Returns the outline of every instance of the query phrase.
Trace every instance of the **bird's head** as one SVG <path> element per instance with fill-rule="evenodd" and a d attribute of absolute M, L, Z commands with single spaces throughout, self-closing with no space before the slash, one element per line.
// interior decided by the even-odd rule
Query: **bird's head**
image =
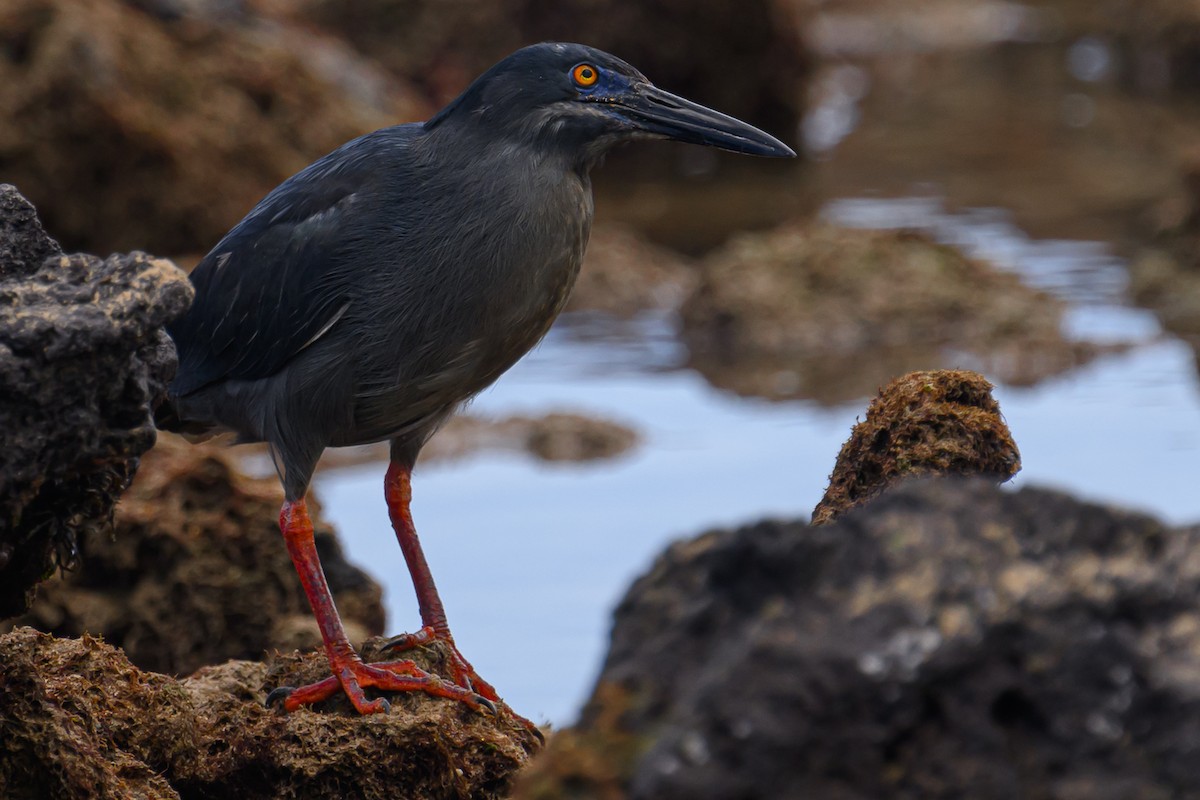
<path fill-rule="evenodd" d="M 610 147 L 625 141 L 650 138 L 669 139 L 748 154 L 773 157 L 791 157 L 796 154 L 778 139 L 741 121 L 657 88 L 634 67 L 610 54 L 580 44 L 544 43 L 520 49 L 485 72 L 461 95 L 425 124 L 432 129 L 443 125 L 475 131 L 483 135 L 524 140 L 539 147 L 566 152 L 586 165 L 596 162 Z"/>

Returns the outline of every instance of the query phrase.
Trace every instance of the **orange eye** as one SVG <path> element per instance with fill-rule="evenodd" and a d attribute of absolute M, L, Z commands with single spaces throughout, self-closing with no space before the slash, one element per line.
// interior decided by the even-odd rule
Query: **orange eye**
<path fill-rule="evenodd" d="M 578 86 L 586 88 L 593 86 L 597 82 L 599 75 L 597 68 L 587 63 L 583 63 L 574 67 L 572 71 L 572 77 L 574 81 Z"/>

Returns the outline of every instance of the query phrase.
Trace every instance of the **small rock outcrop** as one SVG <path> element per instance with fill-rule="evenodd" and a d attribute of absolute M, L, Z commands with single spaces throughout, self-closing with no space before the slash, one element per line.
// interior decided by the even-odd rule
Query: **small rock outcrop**
<path fill-rule="evenodd" d="M 1010 479 L 1020 468 L 1020 454 L 991 391 L 993 386 L 979 374 L 962 370 L 944 370 L 931 372 L 917 372 L 898 378 L 881 390 L 840 451 L 827 490 L 814 511 L 812 525 L 826 524 L 851 508 L 862 505 L 896 483 L 907 478 L 936 475 L 989 475 L 1001 482 Z"/>
<path fill-rule="evenodd" d="M 419 463 L 441 462 L 462 459 L 485 452 L 507 452 L 520 453 L 545 462 L 588 462 L 622 457 L 638 446 L 641 438 L 636 430 L 618 421 L 570 411 L 552 411 L 539 416 L 514 415 L 496 418 L 467 413 L 456 414 L 433 436 L 421 452 Z M 388 458 L 388 442 L 325 450 L 318 469 L 342 467 L 366 463 L 385 463 Z M 265 446 L 258 450 L 266 457 Z"/>
<path fill-rule="evenodd" d="M 1170 528 L 1151 518 L 1084 503 L 1057 492 L 1029 489 L 1009 493 L 979 479 L 933 479 L 905 483 L 826 526 L 770 521 L 711 533 L 673 545 L 631 589 L 616 611 L 611 650 L 579 726 L 556 735 L 523 782 L 517 797 L 673 798 L 804 797 L 856 800 L 881 797 L 1088 800 L 1187 797 L 1200 793 L 1196 722 L 1200 717 L 1200 527 Z"/>
<path fill-rule="evenodd" d="M 138 252 L 101 259 L 90 255 L 66 255 L 43 231 L 32 206 L 11 185 L 0 185 L 0 374 L 0 428 L 6 432 L 0 463 L 0 619 L 23 613 L 30 600 L 32 587 L 59 566 L 75 561 L 79 535 L 108 529 L 114 502 L 131 480 L 140 457 L 156 440 L 150 411 L 175 370 L 175 352 L 162 326 L 186 309 L 193 293 L 185 275 L 170 262 Z"/>
<path fill-rule="evenodd" d="M 465 415 L 458 415 L 432 439 L 422 456 L 431 460 L 448 459 L 483 450 L 522 452 L 546 462 L 579 462 L 617 458 L 638 445 L 639 436 L 636 431 L 616 421 L 570 412 L 551 412 L 537 417 L 517 415 L 494 419 Z"/>
<path fill-rule="evenodd" d="M 628 225 L 601 223 L 593 226 L 581 271 L 568 301 L 567 311 L 595 311 L 618 317 L 630 317 L 640 312 L 651 310 L 674 311 L 694 288 L 697 277 L 694 267 L 686 257 L 652 243 Z"/>

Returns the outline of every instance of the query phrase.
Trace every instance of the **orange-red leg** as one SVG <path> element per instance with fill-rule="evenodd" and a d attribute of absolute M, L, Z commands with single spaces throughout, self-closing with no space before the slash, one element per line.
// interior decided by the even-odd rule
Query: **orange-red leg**
<path fill-rule="evenodd" d="M 286 544 L 318 623 L 333 674 L 327 679 L 296 689 L 282 687 L 270 693 L 268 703 L 282 696 L 284 708 L 289 711 L 327 699 L 341 689 L 360 714 L 369 714 L 388 710 L 390 704 L 383 698 L 367 699 L 363 690 L 369 686 L 384 691 L 418 691 L 463 702 L 478 710 L 496 711 L 489 697 L 481 697 L 466 686 L 449 683 L 421 670 L 411 661 L 405 660 L 372 664 L 363 663 L 348 641 L 321 568 L 314 542 L 312 524 L 307 512 L 305 500 L 284 503 L 280 517 L 280 526 Z"/>
<path fill-rule="evenodd" d="M 449 659 L 449 668 L 454 681 L 459 688 L 477 693 L 493 702 L 501 702 L 495 689 L 479 675 L 457 649 L 446 620 L 446 615 L 416 533 L 410 510 L 411 496 L 411 469 L 394 461 L 389 466 L 385 479 L 385 493 L 391 521 L 413 581 L 423 627 L 420 631 L 395 637 L 387 644 L 389 648 L 400 651 L 439 641 L 445 644 Z M 536 725 L 514 714 L 515 718 L 532 731 L 536 732 Z"/>

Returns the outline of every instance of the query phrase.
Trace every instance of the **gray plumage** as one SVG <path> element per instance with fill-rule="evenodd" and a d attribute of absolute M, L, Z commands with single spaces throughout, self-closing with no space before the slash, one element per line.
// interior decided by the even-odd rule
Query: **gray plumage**
<path fill-rule="evenodd" d="M 278 186 L 209 253 L 191 275 L 198 294 L 191 311 L 169 329 L 180 354 L 180 366 L 163 419 L 190 433 L 231 430 L 242 440 L 269 443 L 289 501 L 302 498 L 323 448 L 391 440 L 393 459 L 411 467 L 422 445 L 455 408 L 494 381 L 542 338 L 564 305 L 584 257 L 593 212 L 589 170 L 612 145 L 634 138 L 673 138 L 764 155 L 791 155 L 791 150 L 760 131 L 656 89 L 638 71 L 614 57 L 580 45 L 546 44 L 525 48 L 496 65 L 430 121 L 382 129 L 349 142 Z M 582 86 L 573 69 L 588 64 L 600 74 L 594 84 Z"/>

